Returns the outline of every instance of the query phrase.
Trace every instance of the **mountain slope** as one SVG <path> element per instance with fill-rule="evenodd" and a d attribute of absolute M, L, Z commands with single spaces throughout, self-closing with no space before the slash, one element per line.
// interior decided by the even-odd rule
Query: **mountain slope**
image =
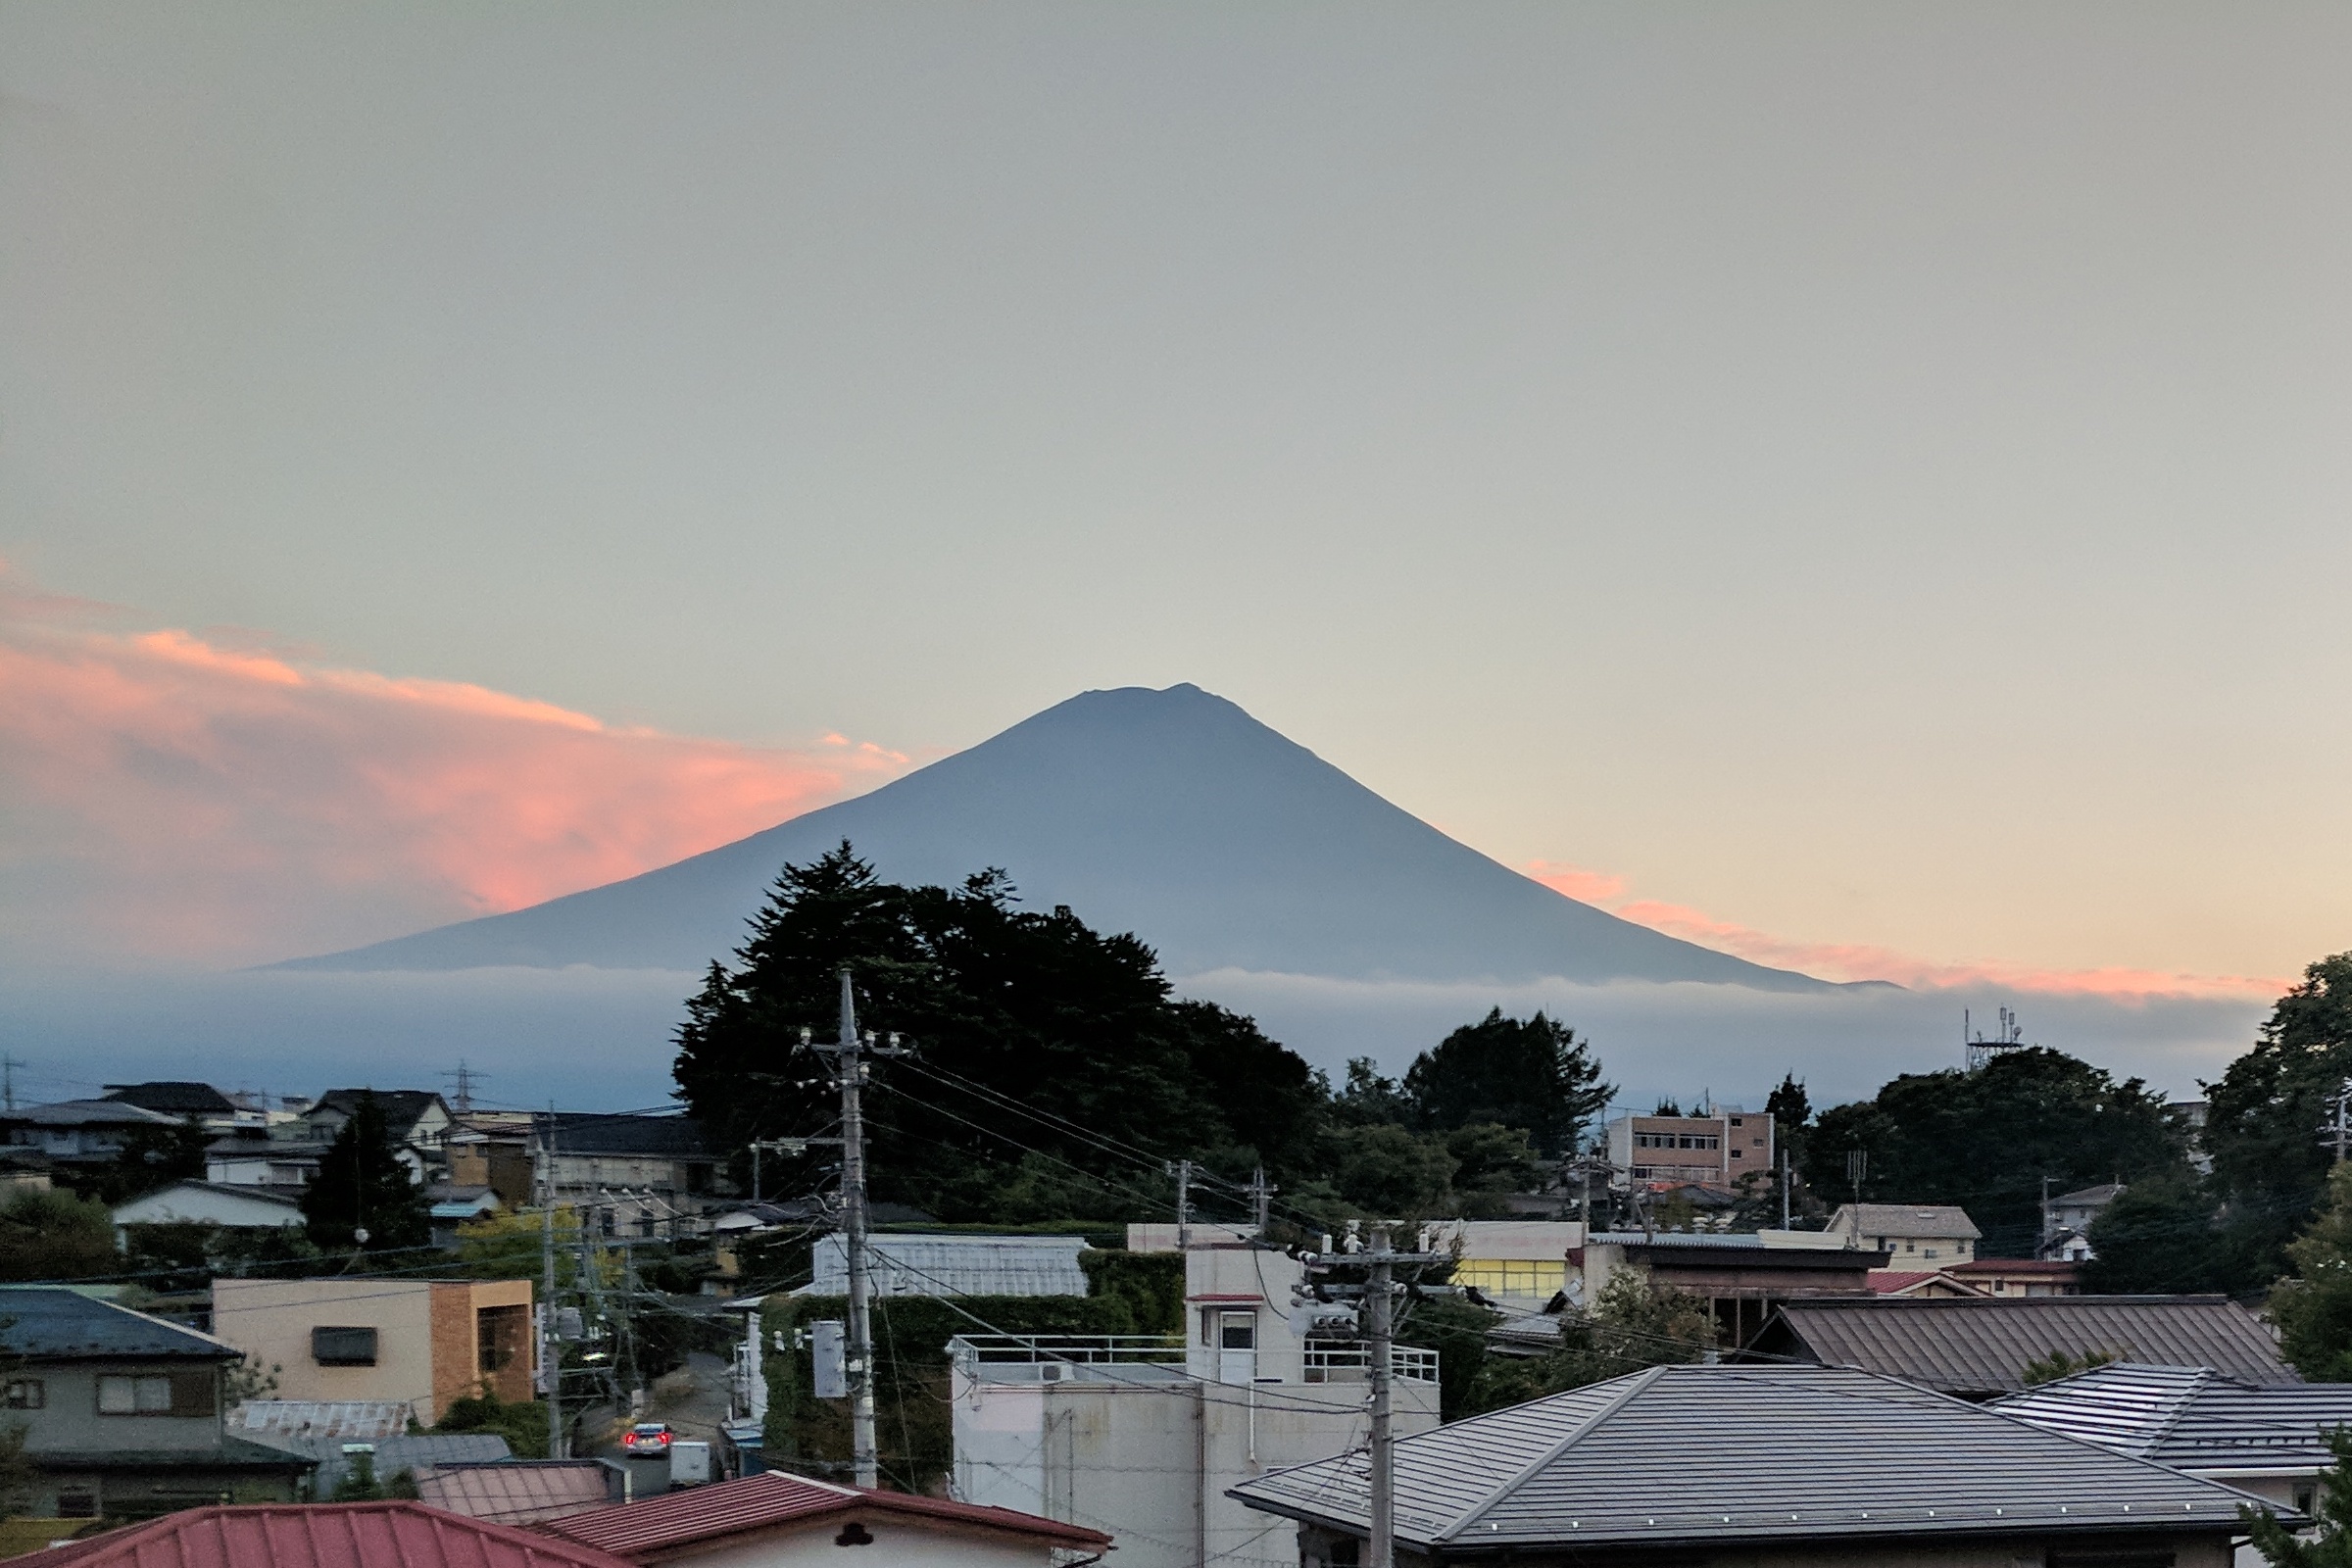
<path fill-rule="evenodd" d="M 1171 975 L 1226 968 L 1354 978 L 1516 982 L 1530 979 L 1696 981 L 1781 991 L 1831 989 L 1825 981 L 1757 965 L 1625 921 L 1533 882 L 1419 821 L 1219 697 L 1185 685 L 1087 692 L 892 784 L 669 866 L 537 906 L 280 967 L 344 970 L 441 970 L 495 965 L 697 968 L 731 952 L 782 862 L 808 859 L 846 838 L 892 881 L 951 883 L 983 866 L 1004 866 L 1031 906 L 1068 905 L 1101 930 L 1133 930 L 1157 948 Z"/>

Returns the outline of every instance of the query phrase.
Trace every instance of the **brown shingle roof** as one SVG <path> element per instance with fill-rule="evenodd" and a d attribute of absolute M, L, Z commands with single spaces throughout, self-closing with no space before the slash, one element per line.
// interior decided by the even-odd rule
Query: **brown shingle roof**
<path fill-rule="evenodd" d="M 2115 1297 L 1990 1298 L 1844 1298 L 1794 1300 L 1781 1307 L 1745 1351 L 1758 1359 L 1793 1359 L 1881 1373 L 1968 1396 L 1982 1397 L 2023 1388 L 2026 1366 L 2060 1351 L 2075 1358 L 2095 1350 L 2137 1362 L 2209 1366 L 2257 1387 L 2300 1383 L 2301 1379 L 2280 1357 L 2270 1332 L 2253 1313 L 2221 1296 Z"/>

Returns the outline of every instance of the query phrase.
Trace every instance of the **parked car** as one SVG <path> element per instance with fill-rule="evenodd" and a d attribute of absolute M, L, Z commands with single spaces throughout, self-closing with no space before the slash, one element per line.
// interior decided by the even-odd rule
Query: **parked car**
<path fill-rule="evenodd" d="M 662 1458 L 669 1455 L 675 1435 L 667 1423 L 655 1422 L 634 1424 L 623 1439 L 624 1456 Z"/>

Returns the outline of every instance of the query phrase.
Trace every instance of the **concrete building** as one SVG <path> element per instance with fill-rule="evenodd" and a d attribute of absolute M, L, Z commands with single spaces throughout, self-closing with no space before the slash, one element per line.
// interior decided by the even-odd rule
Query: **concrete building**
<path fill-rule="evenodd" d="M 218 1339 L 65 1288 L 0 1289 L 0 1425 L 24 1427 L 32 1482 L 14 1501 L 19 1511 L 45 1518 L 137 1517 L 224 1500 L 294 1500 L 314 1462 L 235 1436 L 224 1425 L 221 1395 L 222 1369 L 240 1359 L 237 1348 Z"/>
<path fill-rule="evenodd" d="M 1716 1106 L 1706 1115 L 1629 1115 L 1607 1122 L 1604 1132 L 1608 1161 L 1616 1170 L 1627 1172 L 1634 1183 L 1694 1183 L 1717 1189 L 1736 1189 L 1747 1175 L 1773 1172 L 1776 1157 L 1772 1117 L 1765 1112 L 1747 1112 L 1737 1106 Z"/>
<path fill-rule="evenodd" d="M 1450 1283 L 1477 1290 L 1505 1309 L 1537 1309 L 1567 1289 L 1571 1278 L 1570 1256 L 1585 1245 L 1586 1230 L 1582 1223 L 1533 1220 L 1472 1221 L 1446 1220 L 1424 1225 L 1419 1243 L 1423 1250 L 1453 1251 L 1458 1259 Z"/>
<path fill-rule="evenodd" d="M 1974 1260 L 1981 1231 L 1958 1205 L 1931 1204 L 1848 1203 L 1838 1208 L 1824 1230 L 1856 1250 L 1884 1251 L 1889 1255 L 1888 1268 L 1900 1270 L 1933 1270 Z"/>
<path fill-rule="evenodd" d="M 453 1281 L 340 1277 L 290 1281 L 218 1279 L 211 1287 L 214 1334 L 276 1375 L 278 1396 L 285 1400 L 401 1401 L 425 1425 L 433 1424 L 450 1401 L 490 1388 L 503 1400 L 533 1398 L 532 1283 L 528 1281 Z"/>
<path fill-rule="evenodd" d="M 1298 1549 L 1290 1532 L 1228 1495 L 1228 1489 L 1275 1470 L 1344 1453 L 1365 1441 L 1364 1350 L 1354 1342 L 1316 1338 L 1309 1318 L 1294 1309 L 1293 1287 L 1303 1279 L 1299 1263 L 1272 1249 L 1229 1244 L 1192 1248 L 1186 1254 L 1186 1333 L 1176 1338 L 963 1336 L 951 1344 L 955 1496 L 1111 1534 L 1125 1568 L 1193 1568 L 1205 1561 L 1241 1568 L 1294 1568 Z M 1396 1355 L 1395 1411 L 1399 1437 L 1438 1426 L 1438 1367 L 1435 1352 L 1400 1347 Z"/>

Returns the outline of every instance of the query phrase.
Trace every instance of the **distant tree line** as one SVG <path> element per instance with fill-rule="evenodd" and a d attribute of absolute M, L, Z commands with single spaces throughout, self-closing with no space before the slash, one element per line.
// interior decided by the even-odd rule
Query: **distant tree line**
<path fill-rule="evenodd" d="M 846 843 L 810 863 L 786 866 L 732 962 L 713 962 L 679 1033 L 675 1076 L 683 1100 L 747 1175 L 752 1142 L 825 1134 L 838 1112 L 828 1060 L 801 1044 L 835 1038 L 840 968 L 851 968 L 860 1027 L 902 1035 L 920 1054 L 877 1067 L 869 1126 L 872 1195 L 956 1222 L 1167 1218 L 1173 1192 L 1161 1162 L 1190 1157 L 1202 1169 L 1201 1213 L 1236 1217 L 1236 1189 L 1260 1170 L 1281 1190 L 1280 1212 L 1320 1223 L 1361 1214 L 1502 1213 L 1502 1196 L 1539 1183 L 1545 1164 L 1574 1148 L 1612 1094 L 1584 1041 L 1541 1012 L 1523 1021 L 1494 1011 L 1419 1054 L 1399 1081 L 1357 1058 L 1337 1086 L 1247 1017 L 1213 1004 L 1176 999 L 1151 949 L 1133 935 L 1098 933 L 1068 908 L 1025 909 L 1004 872 L 983 870 L 955 889 L 889 884 Z M 822 1189 L 824 1156 L 814 1152 L 797 1164 L 766 1161 L 776 1193 Z"/>

